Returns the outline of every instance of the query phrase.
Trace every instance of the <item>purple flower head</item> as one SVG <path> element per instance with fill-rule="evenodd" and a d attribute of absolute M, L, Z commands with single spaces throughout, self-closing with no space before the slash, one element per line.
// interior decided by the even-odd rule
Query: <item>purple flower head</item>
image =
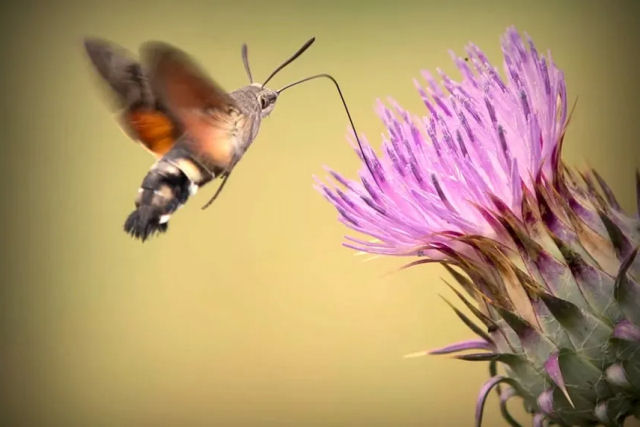
<path fill-rule="evenodd" d="M 504 80 L 479 48 L 470 43 L 466 50 L 466 59 L 451 54 L 463 78 L 458 83 L 439 70 L 441 85 L 426 71 L 422 73 L 426 86 L 414 81 L 428 112 L 426 116 L 412 115 L 393 101 L 378 104 L 377 111 L 386 127 L 380 154 L 376 154 L 365 138 L 361 138 L 371 172 L 363 161 L 359 181 L 348 180 L 333 171 L 329 171 L 338 185 L 329 187 L 319 181 L 318 188 L 339 212 L 340 220 L 350 228 L 374 239 L 347 238 L 346 246 L 367 252 L 396 255 L 425 255 L 442 259 L 439 248 L 455 246 L 455 236 L 476 235 L 495 238 L 498 226 L 490 213 L 502 207 L 521 217 L 524 192 L 534 192 L 536 179 L 552 180 L 559 166 L 559 151 L 567 120 L 567 99 L 563 73 L 554 65 L 550 53 L 541 57 L 530 39 L 523 40 L 515 28 L 509 28 L 502 39 Z"/>

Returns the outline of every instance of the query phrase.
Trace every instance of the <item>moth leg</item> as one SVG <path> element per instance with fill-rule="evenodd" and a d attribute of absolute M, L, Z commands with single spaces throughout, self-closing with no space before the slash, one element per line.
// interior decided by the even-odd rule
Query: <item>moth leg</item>
<path fill-rule="evenodd" d="M 207 208 L 213 203 L 220 193 L 224 187 L 227 181 L 231 171 L 229 170 L 230 171 L 225 171 L 222 176 L 222 182 L 212 197 L 202 208 L 203 210 Z"/>

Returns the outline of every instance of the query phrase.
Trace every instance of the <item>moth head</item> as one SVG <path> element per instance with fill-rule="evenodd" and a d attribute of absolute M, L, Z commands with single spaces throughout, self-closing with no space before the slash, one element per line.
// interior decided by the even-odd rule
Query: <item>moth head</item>
<path fill-rule="evenodd" d="M 279 92 L 267 88 L 266 85 L 276 74 L 303 53 L 315 40 L 315 38 L 311 38 L 291 57 L 278 66 L 266 79 L 263 83 L 255 83 L 251 71 L 248 58 L 248 48 L 246 44 L 243 44 L 241 53 L 245 70 L 249 78 L 250 86 L 259 89 L 256 93 L 257 98 L 260 108 L 260 113 L 262 118 L 268 116 L 274 108 Z"/>
<path fill-rule="evenodd" d="M 256 94 L 258 102 L 260 106 L 261 112 L 261 117 L 264 118 L 270 114 L 274 107 L 278 96 L 277 92 L 268 88 L 262 87 L 258 93 Z"/>

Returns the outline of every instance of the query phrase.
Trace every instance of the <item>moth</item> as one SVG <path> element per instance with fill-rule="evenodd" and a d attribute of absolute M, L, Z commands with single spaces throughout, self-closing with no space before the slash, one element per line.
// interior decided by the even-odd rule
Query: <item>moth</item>
<path fill-rule="evenodd" d="M 171 215 L 201 187 L 217 178 L 223 179 L 215 194 L 203 208 L 209 206 L 220 193 L 233 169 L 257 136 L 262 120 L 272 112 L 279 95 L 285 89 L 318 77 L 329 78 L 336 86 L 359 144 L 359 140 L 344 98 L 336 80 L 328 74 L 318 74 L 289 84 L 278 90 L 269 89 L 266 85 L 277 73 L 303 53 L 316 40 L 312 37 L 292 56 L 275 69 L 263 83 L 254 83 L 249 64 L 247 44 L 242 45 L 242 59 L 250 84 L 230 93 L 226 92 L 204 72 L 200 66 L 185 52 L 165 42 L 147 42 L 140 47 L 140 60 L 123 48 L 105 40 L 92 38 L 84 41 L 86 53 L 98 74 L 106 83 L 115 96 L 119 122 L 127 134 L 158 158 L 141 182 L 135 202 L 135 209 L 125 221 L 124 230 L 132 236 L 144 241 L 153 234 L 166 232 Z"/>

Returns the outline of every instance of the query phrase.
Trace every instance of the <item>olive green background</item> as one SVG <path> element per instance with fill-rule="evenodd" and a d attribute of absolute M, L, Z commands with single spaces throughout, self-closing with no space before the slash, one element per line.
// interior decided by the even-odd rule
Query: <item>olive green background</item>
<path fill-rule="evenodd" d="M 461 51 L 471 39 L 500 65 L 499 38 L 509 24 L 529 33 L 541 51 L 551 48 L 557 64 L 566 71 L 570 99 L 579 101 L 566 141 L 565 160 L 572 165 L 597 167 L 628 210 L 635 209 L 633 172 L 640 164 L 640 86 L 638 75 L 640 32 L 640 2 L 604 1 L 472 2 L 401 1 L 331 2 L 161 1 L 151 2 L 19 2 L 0 5 L 1 69 L 2 277 L 0 292 L 0 342 L 1 419 L 4 425 L 125 426 L 154 425 L 287 426 L 462 426 L 472 424 L 476 394 L 488 375 L 487 366 L 438 357 L 403 359 L 404 354 L 472 337 L 437 295 L 452 296 L 441 280 L 445 273 L 437 265 L 396 272 L 405 259 L 359 257 L 340 245 L 345 228 L 336 221 L 336 212 L 312 188 L 312 174 L 323 176 L 325 163 L 353 177 L 358 163 L 345 140 L 347 120 L 330 82 L 317 80 L 285 92 L 216 204 L 206 211 L 199 209 L 214 189 L 207 187 L 173 217 L 167 234 L 141 245 L 121 231 L 140 183 L 153 159 L 125 136 L 117 126 L 83 54 L 81 42 L 84 35 L 104 36 L 135 51 L 140 43 L 153 38 L 170 42 L 193 54 L 221 85 L 230 90 L 247 83 L 240 59 L 240 44 L 247 41 L 255 77 L 261 79 L 312 35 L 318 42 L 272 82 L 274 87 L 317 72 L 332 72 L 342 85 L 358 128 L 376 142 L 382 127 L 373 110 L 374 100 L 390 95 L 415 112 L 426 112 L 410 80 L 422 69 L 454 71 L 447 50 Z M 487 404 L 486 426 L 502 425 L 493 393 Z"/>

